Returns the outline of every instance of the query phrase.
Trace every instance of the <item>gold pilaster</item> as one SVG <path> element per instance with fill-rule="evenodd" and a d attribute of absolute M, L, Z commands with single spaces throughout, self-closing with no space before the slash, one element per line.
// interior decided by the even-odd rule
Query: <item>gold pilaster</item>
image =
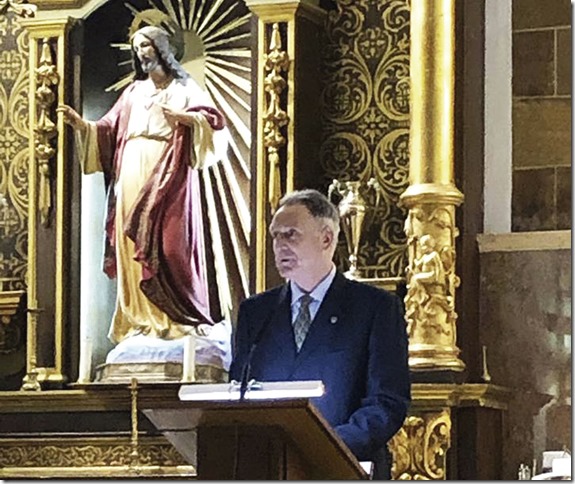
<path fill-rule="evenodd" d="M 255 259 L 255 291 L 259 292 L 267 288 L 266 268 L 267 264 L 268 238 L 267 228 L 274 204 L 285 193 L 294 189 L 294 158 L 296 142 L 295 127 L 296 123 L 295 100 L 301 83 L 296 74 L 298 67 L 296 48 L 299 42 L 298 22 L 305 18 L 319 25 L 325 19 L 325 12 L 320 8 L 318 0 L 247 0 L 246 5 L 258 18 L 257 114 L 256 164 L 255 239 L 254 249 Z M 275 88 L 270 90 L 266 75 L 274 72 L 270 62 L 274 55 L 274 48 L 278 43 L 272 44 L 272 39 L 281 40 L 281 48 L 275 53 L 281 55 L 281 64 L 275 65 L 282 68 L 276 70 L 283 80 L 285 75 L 285 89 L 281 91 L 285 104 L 281 106 L 279 97 L 268 100 L 268 94 L 273 97 L 280 92 Z M 266 113 L 272 108 L 278 111 L 282 111 L 281 122 L 274 120 L 273 129 L 266 132 L 266 122 L 270 128 Z M 267 133 L 278 134 L 283 127 L 281 143 L 277 143 L 278 137 L 272 142 L 265 143 Z M 277 86 L 283 86 L 283 82 L 276 78 Z M 281 172 L 285 174 L 283 179 L 279 178 Z M 282 153 L 278 153 L 279 147 L 283 148 Z"/>
<path fill-rule="evenodd" d="M 68 178 L 70 170 L 66 167 L 64 128 L 63 119 L 49 119 L 56 105 L 64 102 L 67 68 L 70 64 L 66 44 L 66 38 L 72 23 L 71 19 L 55 20 L 30 20 L 22 23 L 29 31 L 29 71 L 30 79 L 29 102 L 29 124 L 30 128 L 29 155 L 28 256 L 28 317 L 27 370 L 22 389 L 40 389 L 39 383 L 46 381 L 61 383 L 66 380 L 63 370 L 64 331 L 66 324 L 66 276 L 65 263 L 69 255 L 66 248 L 67 231 L 66 212 Z M 52 352 L 54 356 L 53 365 L 38 366 L 38 319 L 47 309 L 40 306 L 38 298 L 38 252 L 40 248 L 38 244 L 40 230 L 53 223 L 47 223 L 49 211 L 53 209 L 55 253 L 47 255 L 54 258 L 55 272 L 53 281 L 55 296 L 52 313 L 47 316 L 49 323 L 53 325 Z M 54 193 L 47 193 L 47 177 L 51 177 Z M 50 142 L 54 130 L 58 133 L 55 143 Z M 47 202 L 55 205 L 47 210 Z M 47 164 L 54 156 L 53 165 Z"/>
<path fill-rule="evenodd" d="M 455 0 L 412 0 L 411 5 L 411 107 L 409 187 L 401 196 L 401 201 L 409 210 L 405 228 L 408 239 L 408 262 L 407 274 L 408 292 L 405 300 L 409 339 L 409 363 L 413 370 L 462 370 L 466 367 L 459 357 L 460 351 L 456 344 L 455 290 L 460 281 L 455 272 L 455 238 L 459 235 L 455 222 L 455 208 L 463 202 L 463 195 L 454 184 L 454 89 L 455 67 Z"/>

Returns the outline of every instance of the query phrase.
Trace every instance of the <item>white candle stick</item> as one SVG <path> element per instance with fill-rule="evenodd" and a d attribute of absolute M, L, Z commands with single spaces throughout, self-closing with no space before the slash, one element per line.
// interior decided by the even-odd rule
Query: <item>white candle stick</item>
<path fill-rule="evenodd" d="M 91 338 L 84 338 L 82 341 L 80 354 L 78 382 L 82 383 L 86 383 L 91 381 L 92 342 Z"/>
<path fill-rule="evenodd" d="M 182 381 L 187 382 L 191 382 L 195 381 L 195 349 L 196 343 L 194 334 L 190 334 L 183 337 L 183 349 L 182 366 L 183 364 L 182 373 Z"/>

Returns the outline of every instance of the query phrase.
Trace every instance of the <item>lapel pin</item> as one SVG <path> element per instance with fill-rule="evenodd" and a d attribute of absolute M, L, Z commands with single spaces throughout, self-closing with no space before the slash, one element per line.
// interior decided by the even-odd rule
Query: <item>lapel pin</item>
<path fill-rule="evenodd" d="M 336 324 L 338 320 L 338 317 L 336 316 L 331 316 L 330 319 L 330 323 L 332 324 Z"/>

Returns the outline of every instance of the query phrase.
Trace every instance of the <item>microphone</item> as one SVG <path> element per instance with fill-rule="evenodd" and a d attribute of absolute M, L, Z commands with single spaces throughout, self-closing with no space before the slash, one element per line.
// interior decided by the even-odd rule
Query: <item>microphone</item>
<path fill-rule="evenodd" d="M 248 383 L 251 371 L 251 361 L 253 357 L 253 354 L 259 342 L 259 337 L 258 341 L 253 343 L 252 344 L 248 353 L 242 370 L 240 382 L 240 392 L 239 401 L 244 401 L 245 397 L 248 387 Z"/>
<path fill-rule="evenodd" d="M 270 315 L 265 321 L 254 339 L 247 354 L 246 359 L 242 368 L 240 383 L 240 392 L 239 401 L 244 401 L 249 386 L 249 382 L 251 371 L 251 364 L 253 357 L 255 351 L 269 327 L 271 322 L 275 317 L 283 303 L 287 292 L 286 286 L 285 286 L 281 293 L 277 305 Z"/>

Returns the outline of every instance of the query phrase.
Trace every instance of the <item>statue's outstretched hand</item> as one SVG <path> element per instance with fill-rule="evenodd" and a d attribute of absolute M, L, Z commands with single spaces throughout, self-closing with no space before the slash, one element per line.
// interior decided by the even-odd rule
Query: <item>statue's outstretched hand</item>
<path fill-rule="evenodd" d="M 56 110 L 57 113 L 61 113 L 63 115 L 63 119 L 66 124 L 68 124 L 77 130 L 84 131 L 87 125 L 83 119 L 74 109 L 67 105 L 59 105 Z"/>

